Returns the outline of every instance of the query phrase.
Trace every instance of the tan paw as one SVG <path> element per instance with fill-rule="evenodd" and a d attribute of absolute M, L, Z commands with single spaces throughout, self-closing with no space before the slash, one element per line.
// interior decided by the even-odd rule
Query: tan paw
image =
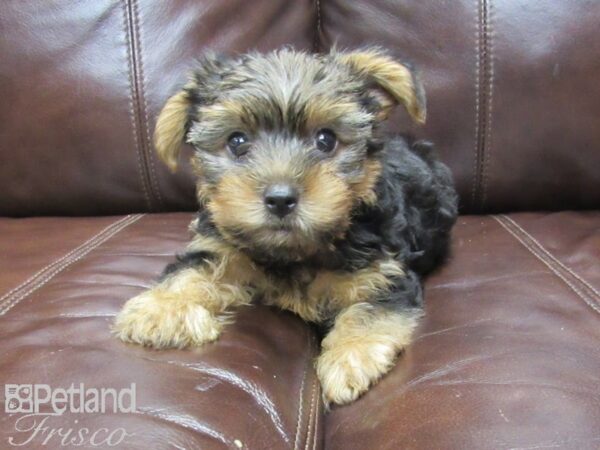
<path fill-rule="evenodd" d="M 112 330 L 118 338 L 126 342 L 135 343 L 156 348 L 183 348 L 191 345 L 196 346 L 216 340 L 221 332 L 222 324 L 212 314 L 201 305 L 175 297 L 173 294 L 157 289 L 151 289 L 129 300 L 117 316 Z"/>
<path fill-rule="evenodd" d="M 352 402 L 368 390 L 370 386 L 378 380 L 392 368 L 397 353 L 392 345 L 380 344 L 373 346 L 357 344 L 352 346 L 342 347 L 334 347 L 324 351 L 317 360 L 316 366 L 317 374 L 321 384 L 325 405 L 336 404 L 340 405 Z"/>

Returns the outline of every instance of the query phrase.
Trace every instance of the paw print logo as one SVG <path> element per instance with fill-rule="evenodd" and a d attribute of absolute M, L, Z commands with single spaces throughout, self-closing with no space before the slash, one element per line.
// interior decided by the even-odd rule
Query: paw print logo
<path fill-rule="evenodd" d="M 5 413 L 29 413 L 33 412 L 33 392 L 32 385 L 5 384 Z"/>

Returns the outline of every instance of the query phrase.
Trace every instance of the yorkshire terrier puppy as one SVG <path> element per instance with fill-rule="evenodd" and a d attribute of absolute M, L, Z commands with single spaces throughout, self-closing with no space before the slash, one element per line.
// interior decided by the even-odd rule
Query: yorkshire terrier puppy
<path fill-rule="evenodd" d="M 285 49 L 266 54 L 252 53 L 228 59 L 209 54 L 200 61 L 187 86 L 169 99 L 158 117 L 154 144 L 161 159 L 174 171 L 183 140 L 195 147 L 193 159 L 200 210 L 191 227 L 194 236 L 186 251 L 167 267 L 158 284 L 128 301 L 115 320 L 114 331 L 121 340 L 159 348 L 198 346 L 217 339 L 234 308 L 258 301 L 292 311 L 306 321 L 321 325 L 325 331 L 321 353 L 315 363 L 326 405 L 353 402 L 393 366 L 397 354 L 408 345 L 423 310 L 420 278 L 442 261 L 447 252 L 450 231 L 457 217 L 457 200 L 449 169 L 435 158 L 430 143 L 384 136 L 379 127 L 396 104 L 402 104 L 417 123 L 425 121 L 425 96 L 416 72 L 378 48 L 316 55 Z"/>

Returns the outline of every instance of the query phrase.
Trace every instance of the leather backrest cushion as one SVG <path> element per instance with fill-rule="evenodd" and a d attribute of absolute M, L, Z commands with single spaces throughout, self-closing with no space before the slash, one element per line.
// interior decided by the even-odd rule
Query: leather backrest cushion
<path fill-rule="evenodd" d="M 520 0 L 456 0 L 449 2 L 366 0 L 329 0 L 322 2 L 320 40 L 325 46 L 335 42 L 342 46 L 354 46 L 369 41 L 385 46 L 410 59 L 421 69 L 428 95 L 429 118 L 425 130 L 414 130 L 437 143 L 443 158 L 453 169 L 461 197 L 462 210 L 469 212 L 592 208 L 600 206 L 600 41 L 600 9 L 585 0 L 542 0 L 529 2 Z"/>
<path fill-rule="evenodd" d="M 167 98 L 185 83 L 187 72 L 204 49 L 209 48 L 219 51 L 267 50 L 290 44 L 301 49 L 311 50 L 315 36 L 315 10 L 311 2 L 280 0 L 143 0 L 86 0 L 59 1 L 36 0 L 0 2 L 0 9 L 0 178 L 0 215 L 70 214 L 83 215 L 189 209 L 195 208 L 194 183 L 188 166 L 173 176 L 155 156 L 151 141 L 155 118 Z"/>
<path fill-rule="evenodd" d="M 185 73 L 205 48 L 234 53 L 248 49 L 269 50 L 288 43 L 300 49 L 325 51 L 336 42 L 340 48 L 378 44 L 413 62 L 421 70 L 428 97 L 428 124 L 414 129 L 400 110 L 391 118 L 390 128 L 434 140 L 442 157 L 452 168 L 460 192 L 462 212 L 592 208 L 600 205 L 600 42 L 600 11 L 585 0 L 542 0 L 535 2 L 493 0 L 440 2 L 369 0 L 298 0 L 235 0 L 117 1 L 100 0 L 52 2 L 38 1 L 0 3 L 0 215 L 69 214 L 82 215 L 189 209 L 195 206 L 193 178 L 188 166 L 172 176 L 154 154 L 151 139 L 155 118 L 165 100 L 185 82 Z"/>

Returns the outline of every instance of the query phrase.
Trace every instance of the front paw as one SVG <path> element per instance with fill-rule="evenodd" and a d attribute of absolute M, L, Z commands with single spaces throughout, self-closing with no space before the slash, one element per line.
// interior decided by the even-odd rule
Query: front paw
<path fill-rule="evenodd" d="M 321 383 L 324 403 L 328 406 L 333 403 L 339 405 L 351 403 L 368 390 L 370 386 L 390 370 L 395 360 L 396 352 L 392 345 L 380 344 L 376 346 L 361 345 L 359 342 L 347 346 L 335 347 L 323 351 L 317 360 L 316 367 L 318 377 Z"/>
<path fill-rule="evenodd" d="M 160 349 L 165 348 L 183 348 L 191 345 L 196 346 L 216 340 L 220 333 L 222 325 L 210 312 L 201 305 L 191 302 L 187 299 L 178 299 L 166 291 L 152 288 L 129 300 L 117 316 L 114 324 L 113 331 L 118 338 L 125 342 L 135 343 Z"/>

